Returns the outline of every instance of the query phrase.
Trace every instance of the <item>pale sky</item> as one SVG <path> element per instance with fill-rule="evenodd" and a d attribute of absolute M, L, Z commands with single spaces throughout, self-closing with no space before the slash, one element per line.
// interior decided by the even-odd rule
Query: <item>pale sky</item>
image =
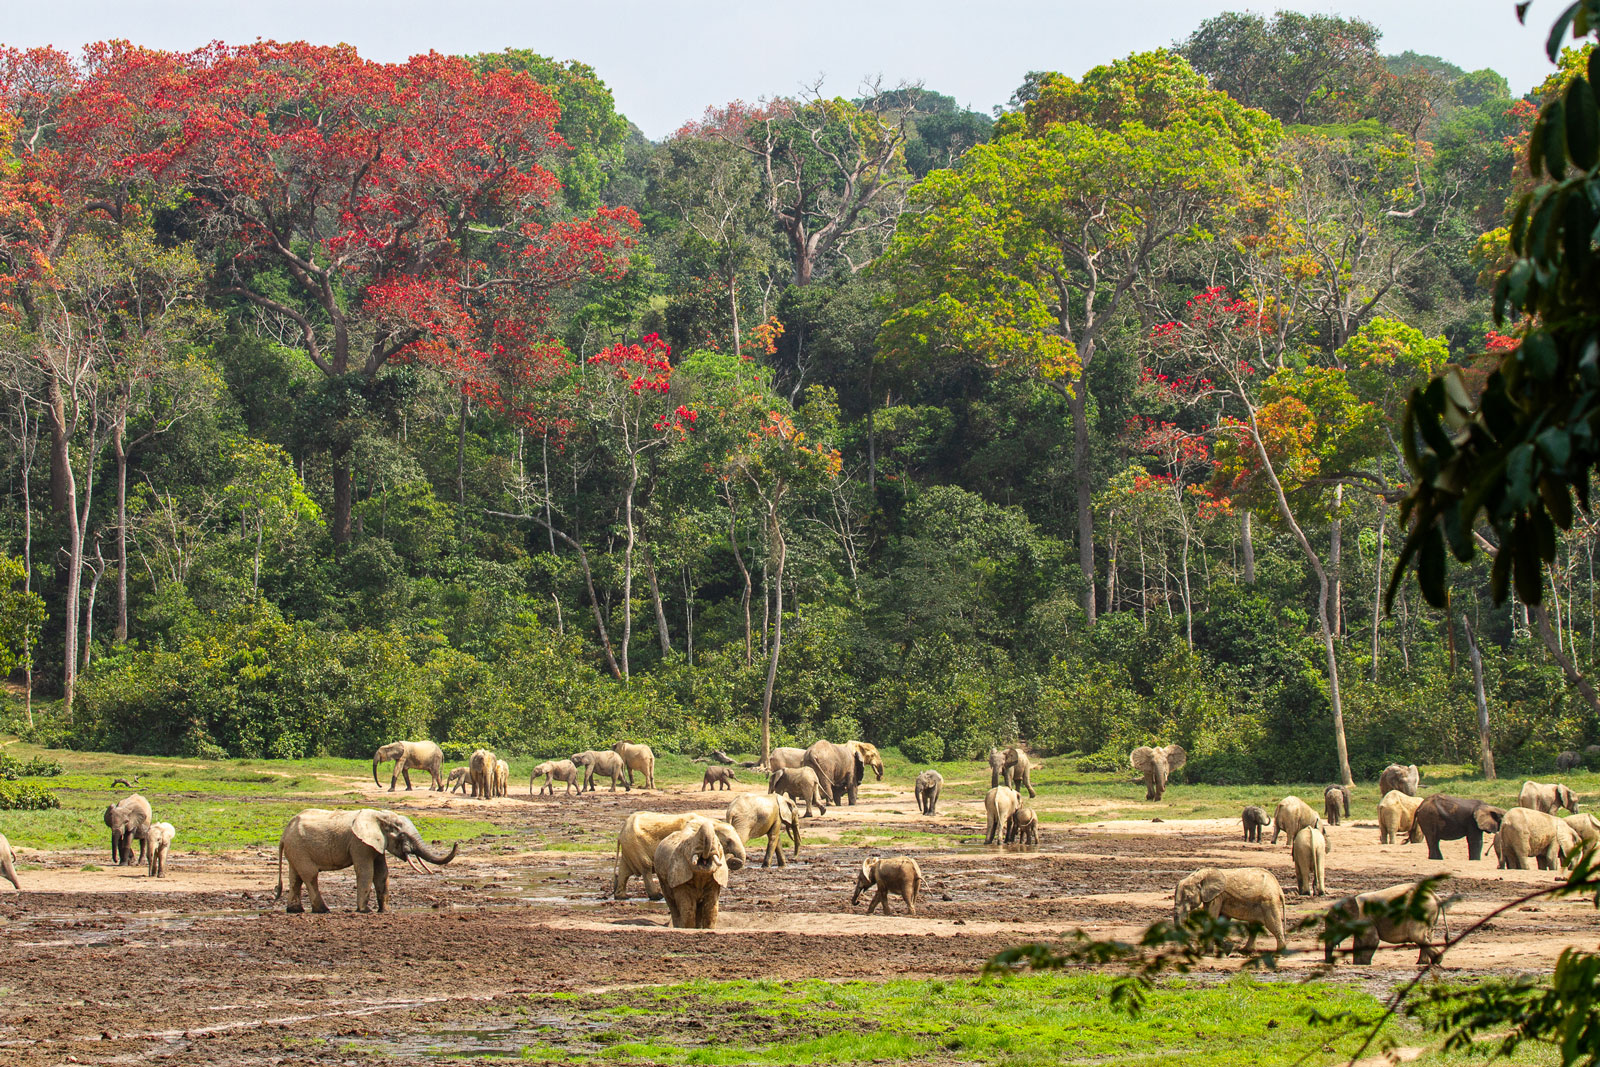
<path fill-rule="evenodd" d="M 793 93 L 822 77 L 827 92 L 852 96 L 865 78 L 880 76 L 886 85 L 916 81 L 982 111 L 1005 102 L 1029 70 L 1056 70 L 1071 75 L 1131 52 L 1167 45 L 1218 11 L 1291 9 L 1365 17 L 1384 30 L 1383 50 L 1434 53 L 1469 70 L 1490 66 L 1506 76 L 1516 94 L 1527 90 L 1551 69 L 1541 49 L 1550 24 L 1566 0 L 1535 0 L 1525 29 L 1516 22 L 1513 0 L 1344 0 L 1340 2 L 1216 3 L 1211 0 L 991 0 L 981 3 L 952 0 L 721 0 L 612 0 L 604 5 L 542 0 L 390 0 L 0 0 L 0 43 L 13 46 L 55 45 L 72 51 L 96 39 L 123 38 L 151 47 L 187 49 L 215 40 L 244 44 L 259 38 L 354 44 L 365 56 L 386 61 L 421 52 L 469 53 L 515 47 L 592 64 L 615 92 L 618 108 L 652 138 L 663 137 L 713 104 Z"/>

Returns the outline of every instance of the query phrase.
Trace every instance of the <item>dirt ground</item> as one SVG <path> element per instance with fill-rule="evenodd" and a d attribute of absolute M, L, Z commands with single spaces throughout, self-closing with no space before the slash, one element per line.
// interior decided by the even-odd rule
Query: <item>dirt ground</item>
<path fill-rule="evenodd" d="M 168 1062 L 230 1064 L 441 1063 L 438 1034 L 479 1035 L 512 1026 L 530 994 L 704 978 L 863 978 L 973 975 L 1000 949 L 1080 928 L 1096 936 L 1128 936 L 1170 912 L 1171 886 L 1197 866 L 1265 866 L 1285 887 L 1291 921 L 1319 907 L 1297 895 L 1287 843 L 1247 845 L 1232 821 L 1045 823 L 1035 853 L 984 847 L 981 804 L 946 800 L 935 819 L 917 815 L 909 795 L 868 787 L 859 803 L 803 822 L 800 858 L 785 867 L 739 871 L 722 898 L 722 923 L 717 931 L 671 931 L 661 903 L 609 900 L 613 841 L 624 816 L 636 810 L 721 812 L 732 794 L 678 790 L 478 801 L 429 793 L 383 794 L 366 785 L 373 804 L 405 810 L 454 809 L 497 822 L 513 833 L 464 846 L 458 860 L 431 878 L 392 864 L 388 913 L 355 915 L 352 873 L 331 872 L 322 881 L 332 915 L 286 915 L 275 902 L 275 848 L 211 855 L 176 850 L 165 881 L 147 879 L 142 868 L 81 869 L 106 862 L 104 851 L 39 853 L 21 849 L 25 894 L 0 894 L 0 1061 L 24 1064 Z M 1554 879 L 1551 872 L 1496 871 L 1492 859 L 1469 863 L 1464 842 L 1446 843 L 1444 864 L 1429 862 L 1423 845 L 1379 845 L 1372 813 L 1330 830 L 1329 892 L 1361 892 L 1445 870 L 1453 875 L 1452 930 Z M 1533 904 L 1504 915 L 1450 956 L 1450 966 L 1468 972 L 1546 970 L 1568 944 L 1594 948 L 1600 924 L 1592 904 L 1572 902 Z M 930 836 L 893 852 L 917 857 L 925 877 L 918 915 L 870 916 L 849 905 L 855 869 L 867 852 L 836 840 L 850 831 L 887 829 Z M 1372 980 L 1409 975 L 1415 952 L 1381 953 Z M 1321 962 L 1309 935 L 1298 935 L 1307 957 L 1289 961 L 1291 971 Z M 463 1056 L 504 1050 L 463 1035 L 456 1041 Z M 1237 968 L 1237 956 L 1212 966 Z"/>

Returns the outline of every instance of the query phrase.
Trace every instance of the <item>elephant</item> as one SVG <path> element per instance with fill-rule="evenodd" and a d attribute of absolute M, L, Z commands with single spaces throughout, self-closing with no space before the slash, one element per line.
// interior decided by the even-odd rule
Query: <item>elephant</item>
<path fill-rule="evenodd" d="M 469 784 L 470 772 L 466 766 L 454 768 L 449 774 L 447 784 L 449 793 L 461 792 L 466 793 Z"/>
<path fill-rule="evenodd" d="M 16 872 L 16 866 L 17 858 L 14 851 L 5 837 L 0 834 L 0 875 L 10 882 L 20 893 L 21 889 Z"/>
<path fill-rule="evenodd" d="M 781 794 L 805 803 L 805 817 L 813 817 L 812 804 L 817 804 L 821 814 L 826 814 L 828 802 L 816 772 L 810 767 L 795 768 L 783 768 L 774 770 L 769 778 L 768 794 Z"/>
<path fill-rule="evenodd" d="M 1174 889 L 1173 923 L 1181 926 L 1190 913 L 1203 909 L 1213 916 L 1259 924 L 1275 938 L 1279 952 L 1286 947 L 1284 928 L 1284 901 L 1281 887 L 1272 873 L 1260 868 L 1223 869 L 1210 867 L 1197 870 L 1180 881 Z M 1252 930 L 1243 948 L 1245 954 L 1253 953 L 1257 934 Z"/>
<path fill-rule="evenodd" d="M 1585 759 L 1581 753 L 1571 750 L 1567 750 L 1560 753 L 1556 758 L 1555 765 L 1558 772 L 1567 773 L 1583 765 Z"/>
<path fill-rule="evenodd" d="M 1577 831 L 1558 816 L 1524 807 L 1517 807 L 1506 812 L 1494 841 L 1500 868 L 1529 869 L 1529 859 L 1536 859 L 1540 870 L 1553 870 L 1566 865 L 1567 856 L 1576 857 L 1581 841 Z"/>
<path fill-rule="evenodd" d="M 1420 889 L 1416 883 L 1405 883 L 1378 890 L 1342 898 L 1333 904 L 1328 913 L 1329 918 L 1337 916 L 1348 922 L 1368 919 L 1370 923 L 1354 935 L 1353 961 L 1360 965 L 1369 965 L 1380 942 L 1419 946 L 1418 964 L 1434 963 L 1443 953 L 1432 945 L 1433 932 L 1442 910 L 1439 900 L 1431 890 L 1425 891 L 1407 911 L 1420 911 L 1420 917 L 1392 917 L 1399 901 L 1411 901 Z M 1325 962 L 1332 965 L 1340 940 L 1324 933 Z"/>
<path fill-rule="evenodd" d="M 1276 807 L 1273 818 L 1273 835 L 1270 843 L 1275 846 L 1280 833 L 1284 833 L 1291 844 L 1301 828 L 1320 826 L 1321 821 L 1314 811 L 1298 797 L 1291 795 L 1282 799 Z"/>
<path fill-rule="evenodd" d="M 943 779 L 939 772 L 930 769 L 920 773 L 915 780 L 914 787 L 915 801 L 920 812 L 926 816 L 935 816 Z"/>
<path fill-rule="evenodd" d="M 1038 816 L 1032 809 L 1020 803 L 1019 793 L 1019 806 L 1008 820 L 1004 839 L 1005 843 L 1020 843 L 1025 847 L 1038 848 Z"/>
<path fill-rule="evenodd" d="M 111 829 L 111 847 L 113 863 L 120 865 L 129 865 L 134 862 L 132 844 L 136 838 L 140 843 L 139 863 L 147 862 L 148 834 L 152 819 L 152 812 L 148 800 L 139 794 L 132 794 L 115 804 L 107 807 L 104 814 L 105 825 Z"/>
<path fill-rule="evenodd" d="M 731 790 L 731 783 L 736 780 L 735 768 L 726 766 L 715 766 L 708 766 L 703 775 L 701 791 L 705 791 L 708 787 L 714 789 Z"/>
<path fill-rule="evenodd" d="M 746 854 L 736 832 L 729 824 L 696 815 L 689 824 L 665 837 L 657 846 L 654 855 L 654 867 L 668 905 L 671 925 L 676 928 L 713 929 L 716 925 L 720 893 L 727 884 L 729 871 L 743 868 Z"/>
<path fill-rule="evenodd" d="M 494 775 L 496 757 L 492 751 L 480 748 L 473 751 L 469 759 L 469 775 L 470 795 L 474 797 L 488 798 L 493 796 Z"/>
<path fill-rule="evenodd" d="M 1037 795 L 1031 784 L 1031 774 L 1032 764 L 1027 753 L 1019 747 L 1013 747 L 1006 752 L 1003 774 L 1004 783 L 1019 792 L 1025 788 L 1030 798 L 1035 798 Z"/>
<path fill-rule="evenodd" d="M 1350 813 L 1350 801 L 1349 792 L 1345 787 L 1337 785 L 1330 785 L 1324 790 L 1325 810 L 1325 821 L 1331 825 L 1339 825 L 1341 820 L 1341 810 L 1344 817 L 1348 817 Z"/>
<path fill-rule="evenodd" d="M 1381 844 L 1395 843 L 1398 835 L 1404 834 L 1409 844 L 1423 841 L 1422 831 L 1415 823 L 1415 814 L 1423 799 L 1408 795 L 1399 790 L 1392 790 L 1384 795 L 1378 807 L 1378 819 Z"/>
<path fill-rule="evenodd" d="M 656 789 L 654 774 L 655 755 L 648 744 L 634 744 L 626 742 L 616 742 L 611 750 L 622 758 L 627 774 L 629 789 L 634 783 L 634 771 L 640 772 L 643 776 L 643 788 Z"/>
<path fill-rule="evenodd" d="M 921 870 L 915 859 L 903 857 L 885 859 L 875 856 L 866 859 L 858 872 L 851 907 L 857 906 L 861 893 L 876 886 L 876 893 L 869 902 L 868 916 L 881 904 L 885 915 L 889 914 L 888 896 L 892 891 L 901 895 L 907 906 L 909 915 L 916 916 L 915 901 L 920 892 Z"/>
<path fill-rule="evenodd" d="M 283 867 L 286 856 L 290 867 L 288 913 L 302 913 L 301 885 L 309 891 L 313 913 L 328 913 L 317 882 L 321 872 L 354 866 L 357 883 L 357 912 L 369 912 L 369 898 L 375 890 L 378 912 L 386 910 L 388 872 L 386 853 L 393 854 L 414 868 L 430 874 L 427 863 L 446 865 L 456 857 L 459 843 L 453 844 L 446 855 L 430 850 L 409 818 L 387 810 L 367 809 L 340 811 L 306 808 L 290 820 L 280 838 L 278 854 L 279 876 L 276 900 L 284 896 Z"/>
<path fill-rule="evenodd" d="M 1585 813 L 1569 815 L 1562 820 L 1579 836 L 1581 848 L 1595 848 L 1600 847 L 1600 820 L 1590 813 Z"/>
<path fill-rule="evenodd" d="M 991 774 L 991 789 L 1000 786 L 1003 782 L 1005 771 L 1005 753 L 997 747 L 991 747 L 987 759 Z"/>
<path fill-rule="evenodd" d="M 1561 784 L 1542 785 L 1532 781 L 1526 781 L 1519 792 L 1518 806 L 1550 814 L 1563 807 L 1573 814 L 1578 813 L 1578 801 L 1575 793 L 1568 786 Z"/>
<path fill-rule="evenodd" d="M 1260 807 L 1253 804 L 1243 809 L 1241 818 L 1244 828 L 1244 841 L 1259 843 L 1261 839 L 1262 830 L 1271 823 L 1265 811 Z"/>
<path fill-rule="evenodd" d="M 172 842 L 175 836 L 175 827 L 169 822 L 162 822 L 152 825 L 149 836 L 148 877 L 165 877 L 167 860 Z"/>
<path fill-rule="evenodd" d="M 496 759 L 494 766 L 494 779 L 493 783 L 494 791 L 493 795 L 497 797 L 509 796 L 509 764 L 504 759 Z"/>
<path fill-rule="evenodd" d="M 564 795 L 569 793 L 576 787 L 582 792 L 580 773 L 576 765 L 571 760 L 555 760 L 541 762 L 532 771 L 529 782 L 530 795 L 534 794 L 534 780 L 543 775 L 545 783 L 537 791 L 542 794 L 548 789 L 550 795 L 554 795 L 553 782 L 557 780 L 565 783 Z"/>
<path fill-rule="evenodd" d="M 1390 764 L 1380 775 L 1378 790 L 1381 798 L 1391 791 L 1397 790 L 1408 796 L 1417 796 L 1421 775 L 1416 765 L 1403 766 L 1398 764 Z"/>
<path fill-rule="evenodd" d="M 806 750 L 801 748 L 787 747 L 774 748 L 769 754 L 766 765 L 769 772 L 785 768 L 797 768 L 804 765 Z"/>
<path fill-rule="evenodd" d="M 1161 801 L 1171 773 L 1181 768 L 1186 763 L 1187 754 L 1181 746 L 1173 744 L 1163 748 L 1139 747 L 1132 750 L 1129 757 L 1130 765 L 1141 773 L 1147 792 L 1146 801 Z"/>
<path fill-rule="evenodd" d="M 442 791 L 446 788 L 441 775 L 443 753 L 439 745 L 430 740 L 420 742 L 398 741 L 383 745 L 375 751 L 373 758 L 373 776 L 375 785 L 380 785 L 377 772 L 378 764 L 393 761 L 394 765 L 389 792 L 395 792 L 399 778 L 404 777 L 407 792 L 413 788 L 409 773 L 411 769 L 427 770 L 431 778 L 431 788 L 436 791 Z"/>
<path fill-rule="evenodd" d="M 1021 803 L 1020 795 L 1014 790 L 1004 785 L 990 788 L 985 799 L 987 818 L 985 844 L 995 844 L 1000 838 Z"/>
<path fill-rule="evenodd" d="M 793 844 L 793 856 L 797 858 L 800 845 L 799 817 L 792 800 L 788 796 L 747 793 L 731 801 L 722 820 L 734 827 L 745 844 L 758 837 L 765 837 L 767 842 L 762 867 L 770 866 L 775 854 L 778 866 L 785 866 L 782 843 L 784 830 L 790 834 Z"/>
<path fill-rule="evenodd" d="M 693 813 L 669 814 L 641 811 L 627 816 L 619 833 L 615 856 L 613 899 L 627 900 L 627 885 L 630 877 L 641 877 L 647 897 L 652 900 L 663 899 L 654 881 L 656 847 L 670 835 L 705 817 Z M 728 862 L 733 870 L 741 869 L 745 862 L 745 850 L 737 829 L 726 823 L 714 820 L 717 833 L 721 835 Z"/>
<path fill-rule="evenodd" d="M 832 804 L 843 804 L 846 798 L 852 806 L 856 803 L 858 786 L 864 776 L 867 763 L 861 750 L 855 743 L 839 744 L 820 740 L 806 750 L 804 766 L 815 771 L 824 794 Z M 881 779 L 881 759 L 878 772 Z"/>
<path fill-rule="evenodd" d="M 626 766 L 622 757 L 615 752 L 609 751 L 589 750 L 574 754 L 569 758 L 573 764 L 584 768 L 583 788 L 579 791 L 596 791 L 595 780 L 596 776 L 608 777 L 611 781 L 610 791 L 616 791 L 618 782 L 626 773 Z M 625 791 L 631 792 L 631 781 L 623 782 Z"/>
<path fill-rule="evenodd" d="M 1475 861 L 1481 858 L 1483 833 L 1497 833 L 1506 812 L 1479 800 L 1442 794 L 1436 794 L 1423 800 L 1416 810 L 1414 822 L 1428 843 L 1428 859 L 1443 860 L 1440 841 L 1466 839 L 1469 859 Z"/>
<path fill-rule="evenodd" d="M 1323 896 L 1326 892 L 1325 872 L 1326 858 L 1329 847 L 1325 831 L 1321 827 L 1312 826 L 1300 829 L 1294 837 L 1291 848 L 1300 896 Z"/>

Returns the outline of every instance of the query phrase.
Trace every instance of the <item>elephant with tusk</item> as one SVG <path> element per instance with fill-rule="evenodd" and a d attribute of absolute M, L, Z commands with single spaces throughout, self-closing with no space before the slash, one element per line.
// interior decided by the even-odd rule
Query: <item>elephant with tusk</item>
<path fill-rule="evenodd" d="M 287 824 L 279 843 L 279 880 L 275 901 L 283 896 L 283 865 L 286 858 L 290 865 L 288 913 L 302 913 L 301 885 L 309 891 L 313 912 L 325 913 L 329 910 L 320 893 L 318 878 L 320 872 L 355 867 L 357 883 L 357 912 L 369 912 L 368 900 L 375 889 L 379 913 L 385 911 L 388 873 L 386 854 L 394 855 L 418 872 L 432 874 L 426 863 L 445 865 L 455 858 L 459 845 L 454 843 L 446 855 L 430 850 L 410 819 L 389 810 L 367 809 L 340 811 L 313 808 L 301 811 Z"/>

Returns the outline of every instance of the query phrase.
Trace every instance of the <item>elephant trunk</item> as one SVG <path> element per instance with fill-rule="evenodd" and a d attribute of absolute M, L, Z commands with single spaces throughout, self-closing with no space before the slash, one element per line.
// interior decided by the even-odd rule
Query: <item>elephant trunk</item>
<path fill-rule="evenodd" d="M 373 779 L 375 786 L 380 786 L 381 784 L 378 777 L 377 769 L 379 762 L 379 754 L 375 754 L 372 764 L 372 769 Z"/>
<path fill-rule="evenodd" d="M 426 861 L 438 865 L 444 865 L 449 863 L 456 857 L 460 842 L 453 843 L 448 853 L 442 854 L 430 851 L 418 835 L 410 841 L 409 847 L 411 851 Z"/>

